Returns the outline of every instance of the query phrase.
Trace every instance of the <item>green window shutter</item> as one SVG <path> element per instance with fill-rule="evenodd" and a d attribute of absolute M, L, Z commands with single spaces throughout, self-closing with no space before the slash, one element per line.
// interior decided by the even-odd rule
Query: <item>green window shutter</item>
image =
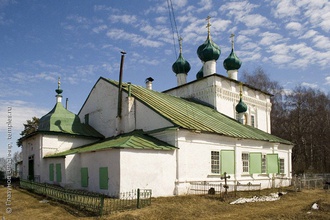
<path fill-rule="evenodd" d="M 108 189 L 108 167 L 100 167 L 99 170 L 99 183 L 100 189 Z"/>
<path fill-rule="evenodd" d="M 49 164 L 49 181 L 54 181 L 54 164 Z"/>
<path fill-rule="evenodd" d="M 58 182 L 58 183 L 62 181 L 61 170 L 61 164 L 56 164 L 56 182 Z"/>
<path fill-rule="evenodd" d="M 235 151 L 233 150 L 222 150 L 221 153 L 221 172 L 223 175 L 225 171 L 228 174 L 235 174 Z"/>
<path fill-rule="evenodd" d="M 249 158 L 249 162 L 250 168 L 249 167 L 250 174 L 259 173 L 261 173 L 262 163 L 262 154 L 260 153 L 250 153 L 249 156 L 250 154 Z"/>
<path fill-rule="evenodd" d="M 278 173 L 279 169 L 278 164 L 278 154 L 267 154 L 266 158 L 267 162 L 267 173 Z"/>
<path fill-rule="evenodd" d="M 87 167 L 83 167 L 82 169 L 81 167 L 81 186 L 84 187 L 88 187 L 88 177 L 89 179 L 88 174 L 88 169 Z"/>

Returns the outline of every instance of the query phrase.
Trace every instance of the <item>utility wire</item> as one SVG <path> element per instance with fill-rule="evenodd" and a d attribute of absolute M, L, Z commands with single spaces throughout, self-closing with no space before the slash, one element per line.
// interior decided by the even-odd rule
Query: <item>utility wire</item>
<path fill-rule="evenodd" d="M 178 56 L 177 53 L 176 44 L 175 35 L 176 33 L 178 41 L 180 40 L 180 36 L 179 35 L 176 21 L 174 12 L 173 5 L 171 0 L 167 0 L 167 2 L 169 13 L 170 22 L 173 35 L 172 34 L 173 39 L 173 43 L 175 55 L 176 57 Z M 175 31 L 174 29 L 175 26 Z M 174 23 L 174 27 L 173 25 Z"/>

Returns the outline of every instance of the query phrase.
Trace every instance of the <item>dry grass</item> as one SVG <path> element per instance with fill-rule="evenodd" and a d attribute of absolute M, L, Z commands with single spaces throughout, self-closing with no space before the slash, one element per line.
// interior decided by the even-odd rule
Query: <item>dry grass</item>
<path fill-rule="evenodd" d="M 234 205 L 229 204 L 230 200 L 222 201 L 217 197 L 203 196 L 187 196 L 169 197 L 153 198 L 151 206 L 141 209 L 115 213 L 105 216 L 100 219 L 152 219 L 232 219 L 330 219 L 330 191 L 318 190 L 305 190 L 302 192 L 289 192 L 278 201 L 268 202 L 249 203 Z M 0 205 L 0 217 L 5 216 L 5 219 L 82 219 L 98 219 L 95 217 L 88 217 L 61 204 L 55 202 L 45 203 L 39 203 L 44 198 L 28 193 L 23 190 L 13 190 L 12 206 L 13 210 L 12 214 L 5 214 L 5 207 Z M 5 204 L 6 196 L 6 188 L 0 186 L 0 204 Z M 320 210 L 311 210 L 311 206 L 316 201 L 320 206 Z M 262 194 L 267 194 L 271 191 L 262 191 Z"/>

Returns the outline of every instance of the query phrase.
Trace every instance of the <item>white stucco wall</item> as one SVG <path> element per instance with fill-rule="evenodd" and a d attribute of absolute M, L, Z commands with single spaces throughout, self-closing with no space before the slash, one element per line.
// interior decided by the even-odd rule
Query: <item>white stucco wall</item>
<path fill-rule="evenodd" d="M 126 192 L 135 189 L 139 188 L 144 189 L 152 189 L 152 197 L 166 196 L 170 196 L 174 195 L 175 188 L 176 170 L 176 156 L 174 150 L 169 151 L 147 150 L 122 149 L 121 153 L 120 182 L 120 188 L 121 192 Z"/>
<path fill-rule="evenodd" d="M 214 75 L 194 81 L 167 91 L 165 93 L 181 97 L 191 98 L 195 98 L 207 103 L 214 107 L 218 111 L 232 118 L 236 119 L 236 112 L 235 107 L 239 101 L 240 87 L 239 82 L 231 80 L 225 77 L 218 76 L 213 74 Z M 243 85 L 243 100 L 250 110 L 252 107 L 254 112 L 248 111 L 246 116 L 249 118 L 251 114 L 255 114 L 256 120 L 255 127 L 266 132 L 270 133 L 271 128 L 270 125 L 270 111 L 271 109 L 270 96 L 262 92 Z M 258 111 L 258 115 L 254 113 Z M 250 124 L 250 120 L 246 121 Z"/>
<path fill-rule="evenodd" d="M 28 174 L 29 170 L 28 169 L 29 157 L 33 156 L 34 158 L 34 176 L 40 176 L 42 172 L 42 168 L 43 166 L 41 158 L 41 152 L 40 148 L 41 144 L 41 136 L 42 135 L 38 134 L 27 139 L 22 142 L 22 157 L 23 161 L 22 168 L 22 178 L 24 179 L 28 179 Z"/>
<path fill-rule="evenodd" d="M 49 135 L 43 134 L 41 135 L 42 139 L 42 147 L 43 145 L 42 152 L 42 157 L 53 154 L 65 151 L 74 148 L 90 143 L 97 141 L 94 139 L 90 139 L 82 137 L 73 136 L 67 135 Z"/>

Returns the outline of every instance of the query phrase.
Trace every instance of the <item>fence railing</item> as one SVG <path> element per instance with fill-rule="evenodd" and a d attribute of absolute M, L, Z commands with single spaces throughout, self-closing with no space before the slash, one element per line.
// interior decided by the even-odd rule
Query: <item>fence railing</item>
<path fill-rule="evenodd" d="M 295 175 L 292 180 L 293 184 L 294 187 L 296 191 L 299 191 L 303 189 L 315 189 L 319 188 L 330 189 L 330 184 L 329 186 L 330 178 L 330 173 L 326 173 L 322 174 L 309 174 Z"/>
<path fill-rule="evenodd" d="M 249 182 L 247 183 L 241 183 L 239 182 L 227 184 L 225 188 L 225 184 L 220 182 L 218 183 L 211 183 L 206 181 L 202 181 L 200 182 L 190 182 L 190 187 L 188 193 L 188 194 L 199 195 L 207 195 L 205 194 L 214 195 L 219 195 L 220 197 L 237 196 L 238 192 L 243 191 L 247 192 L 247 191 L 260 194 L 261 188 L 261 183 L 255 184 Z M 229 192 L 229 194 L 226 193 Z"/>
<path fill-rule="evenodd" d="M 43 195 L 49 198 L 63 202 L 78 209 L 85 211 L 94 215 L 100 215 L 109 214 L 116 211 L 131 209 L 142 208 L 146 206 L 151 205 L 151 201 L 152 191 L 148 189 L 139 189 L 128 192 L 123 193 L 110 197 L 102 194 L 85 191 L 81 190 L 67 189 L 57 186 L 45 183 L 39 183 L 31 181 L 25 180 L 20 180 L 20 187 L 31 191 L 37 194 Z"/>

